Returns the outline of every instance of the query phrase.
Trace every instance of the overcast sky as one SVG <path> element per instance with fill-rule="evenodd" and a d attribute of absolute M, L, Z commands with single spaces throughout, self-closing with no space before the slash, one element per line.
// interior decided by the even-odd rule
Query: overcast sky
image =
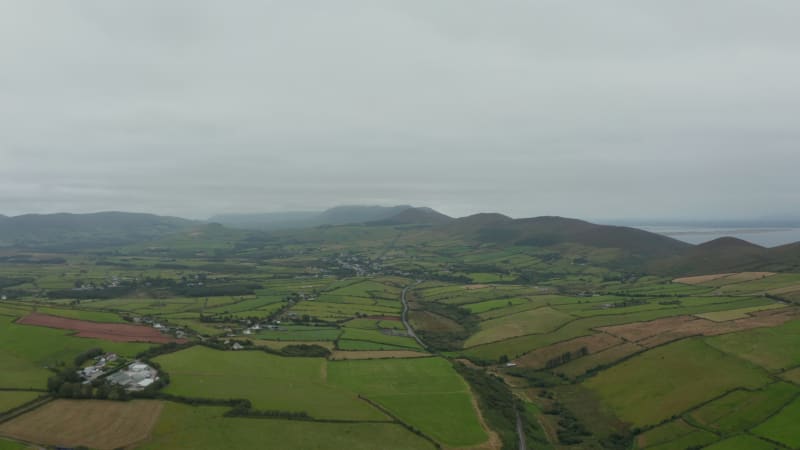
<path fill-rule="evenodd" d="M 795 0 L 543 1 L 383 0 L 347 1 L 74 1 L 0 0 L 0 213 L 10 215 L 32 212 L 129 210 L 202 218 L 216 213 L 319 209 L 339 204 L 409 204 L 430 206 L 455 216 L 494 210 L 518 217 L 551 214 L 585 218 L 739 218 L 798 214 L 800 201 L 800 3 Z"/>

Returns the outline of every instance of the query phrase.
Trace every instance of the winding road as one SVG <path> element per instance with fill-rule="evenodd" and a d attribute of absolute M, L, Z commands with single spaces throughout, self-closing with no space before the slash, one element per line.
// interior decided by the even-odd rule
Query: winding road
<path fill-rule="evenodd" d="M 409 309 L 408 302 L 406 298 L 407 291 L 417 285 L 421 283 L 421 281 L 417 281 L 415 284 L 407 286 L 402 290 L 401 299 L 403 306 L 401 317 L 402 322 L 406 329 L 408 336 L 413 337 L 417 342 L 423 349 L 427 350 L 427 346 L 425 344 L 416 334 L 410 324 L 408 320 L 408 313 Z"/>

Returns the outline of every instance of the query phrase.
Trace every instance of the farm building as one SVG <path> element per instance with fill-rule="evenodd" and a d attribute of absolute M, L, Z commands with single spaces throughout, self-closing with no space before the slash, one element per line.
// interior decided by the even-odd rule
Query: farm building
<path fill-rule="evenodd" d="M 140 362 L 134 362 L 126 368 L 108 376 L 107 379 L 110 383 L 122 386 L 127 390 L 132 391 L 142 390 L 155 382 L 158 378 L 158 373 L 155 369 L 148 365 Z"/>

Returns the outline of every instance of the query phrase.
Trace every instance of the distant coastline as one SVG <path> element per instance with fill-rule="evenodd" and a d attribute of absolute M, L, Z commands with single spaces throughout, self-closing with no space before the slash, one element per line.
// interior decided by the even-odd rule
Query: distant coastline
<path fill-rule="evenodd" d="M 789 244 L 800 241 L 800 228 L 794 227 L 713 227 L 656 225 L 633 225 L 637 228 L 667 236 L 693 244 L 700 244 L 721 237 L 729 236 L 741 239 L 765 247 L 774 247 Z"/>

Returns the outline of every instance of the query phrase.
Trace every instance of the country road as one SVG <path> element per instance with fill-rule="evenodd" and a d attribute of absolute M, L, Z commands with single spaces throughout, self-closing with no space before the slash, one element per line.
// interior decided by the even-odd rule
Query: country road
<path fill-rule="evenodd" d="M 406 329 L 408 335 L 414 338 L 422 348 L 427 350 L 427 346 L 425 344 L 416 334 L 410 324 L 408 320 L 408 313 L 409 309 L 408 302 L 406 298 L 407 291 L 413 287 L 421 283 L 421 281 L 417 281 L 415 284 L 407 286 L 404 288 L 401 295 L 401 299 L 403 306 L 401 317 L 402 322 Z"/>
<path fill-rule="evenodd" d="M 519 439 L 519 443 L 518 450 L 527 450 L 527 448 L 524 431 L 523 424 L 519 411 L 516 411 L 516 424 L 517 432 Z"/>

